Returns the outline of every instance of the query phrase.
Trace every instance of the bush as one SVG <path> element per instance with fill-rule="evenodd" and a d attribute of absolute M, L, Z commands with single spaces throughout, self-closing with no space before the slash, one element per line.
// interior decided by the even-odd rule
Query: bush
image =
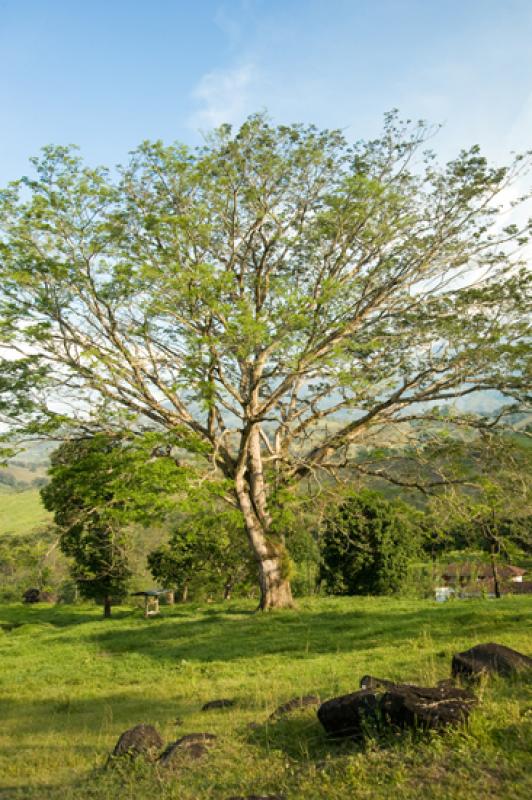
<path fill-rule="evenodd" d="M 407 585 L 409 564 L 419 556 L 424 535 L 423 514 L 400 502 L 390 502 L 376 492 L 365 490 L 357 494 L 349 496 L 329 518 L 324 528 L 322 540 L 322 561 L 320 569 L 320 579 L 328 593 L 344 595 L 367 594 L 387 595 L 401 592 Z"/>

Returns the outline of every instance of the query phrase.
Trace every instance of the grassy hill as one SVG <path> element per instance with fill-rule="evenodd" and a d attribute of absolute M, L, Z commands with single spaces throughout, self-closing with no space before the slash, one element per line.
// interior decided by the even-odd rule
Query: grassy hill
<path fill-rule="evenodd" d="M 0 606 L 0 636 L 2 724 L 0 731 L 0 799 L 21 800 L 127 799 L 132 800 L 223 800 L 235 795 L 279 793 L 289 800 L 389 800 L 507 800 L 528 800 L 530 794 L 531 692 L 523 681 L 495 681 L 479 687 L 480 708 L 473 714 L 469 728 L 431 737 L 398 736 L 386 742 L 332 744 L 326 740 L 312 708 L 254 729 L 249 723 L 263 723 L 279 704 L 299 694 L 316 693 L 324 699 L 357 689 L 364 673 L 429 685 L 449 676 L 452 653 L 492 639 L 529 653 L 532 647 L 532 597 L 507 597 L 499 602 L 484 600 L 443 604 L 387 598 L 337 598 L 300 601 L 298 610 L 257 616 L 250 605 L 165 607 L 160 618 L 144 620 L 139 609 L 122 608 L 111 621 L 100 619 L 101 610 L 91 607 Z M 105 769 L 106 758 L 123 730 L 141 722 L 155 724 L 167 743 L 188 732 L 205 731 L 218 735 L 218 741 L 203 761 L 186 760 L 177 771 L 169 773 L 142 762 Z M 201 704 L 220 697 L 235 698 L 234 708 L 201 713 Z"/>
<path fill-rule="evenodd" d="M 2 491 L 0 498 L 0 536 L 12 534 L 21 535 L 34 532 L 51 522 L 52 516 L 47 512 L 42 504 L 38 489 L 30 489 L 22 491 Z"/>

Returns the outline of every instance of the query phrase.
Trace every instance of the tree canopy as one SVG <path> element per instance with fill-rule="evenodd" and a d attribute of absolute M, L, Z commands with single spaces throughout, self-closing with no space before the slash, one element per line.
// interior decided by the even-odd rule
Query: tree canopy
<path fill-rule="evenodd" d="M 108 477 L 109 470 L 102 470 L 102 458 L 115 447 L 115 442 L 107 437 L 100 435 L 88 439 L 65 443 L 53 454 L 50 472 L 51 482 L 40 491 L 47 510 L 54 512 L 54 518 L 60 532 L 60 546 L 63 553 L 72 559 L 71 572 L 82 597 L 103 603 L 105 617 L 110 616 L 112 604 L 121 601 L 126 596 L 131 572 L 129 568 L 125 533 L 116 516 L 106 510 L 116 506 L 117 501 L 110 487 Z"/>
<path fill-rule="evenodd" d="M 475 423 L 470 416 L 456 413 L 442 417 L 441 406 L 469 394 L 494 388 L 507 406 L 515 407 L 524 401 L 527 369 L 527 277 L 522 254 L 529 228 L 501 223 L 500 199 L 530 162 L 520 155 L 507 167 L 490 166 L 475 146 L 442 167 L 425 147 L 434 130 L 426 124 L 403 123 L 390 113 L 380 138 L 349 144 L 341 132 L 300 125 L 274 126 L 263 116 L 250 117 L 237 132 L 223 125 L 199 149 L 145 142 L 116 171 L 86 167 L 72 148 L 47 147 L 33 163 L 35 174 L 10 185 L 0 197 L 1 340 L 21 357 L 3 362 L 0 377 L 9 387 L 0 411 L 18 435 L 57 430 L 141 429 L 149 424 L 180 437 L 180 445 L 204 463 L 206 479 L 219 473 L 230 483 L 226 499 L 239 507 L 259 570 L 263 607 L 291 604 L 282 531 L 275 523 L 271 503 L 276 492 L 301 480 L 318 486 L 326 473 L 338 476 L 346 466 L 362 475 L 379 475 L 413 486 L 420 485 L 416 455 L 433 432 Z M 401 433 L 401 467 L 372 448 L 394 429 Z M 428 483 L 442 483 L 442 477 L 431 475 Z"/>
<path fill-rule="evenodd" d="M 220 508 L 207 505 L 191 510 L 172 525 L 168 543 L 161 545 L 148 554 L 148 565 L 155 579 L 178 590 L 183 600 L 187 599 L 192 583 L 192 591 L 197 590 L 199 584 L 208 590 L 220 590 L 224 599 L 229 599 L 235 586 L 256 579 L 253 561 L 246 540 L 242 517 L 236 509 Z"/>

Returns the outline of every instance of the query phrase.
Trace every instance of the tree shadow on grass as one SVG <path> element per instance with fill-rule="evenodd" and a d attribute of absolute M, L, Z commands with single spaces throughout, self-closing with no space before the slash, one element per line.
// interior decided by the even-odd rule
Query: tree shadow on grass
<path fill-rule="evenodd" d="M 197 711 L 197 704 L 177 695 L 162 699 L 145 691 L 142 695 L 120 692 L 84 698 L 75 696 L 69 697 L 65 695 L 31 702 L 26 699 L 11 698 L 2 700 L 2 714 L 5 721 L 10 721 L 16 728 L 16 733 L 22 735 L 38 732 L 44 734 L 57 733 L 65 735 L 70 731 L 74 734 L 84 731 L 91 731 L 96 740 L 102 735 L 102 731 L 115 730 L 120 733 L 129 726 L 144 722 L 156 725 L 174 725 L 177 717 L 184 717 Z M 15 741 L 13 745 L 15 752 L 20 743 Z"/>
<path fill-rule="evenodd" d="M 289 717 L 274 721 L 269 721 L 249 732 L 247 739 L 250 744 L 268 752 L 279 750 L 295 761 L 306 763 L 313 762 L 319 765 L 332 758 L 339 758 L 365 752 L 375 747 L 385 750 L 404 748 L 405 744 L 414 741 L 418 744 L 429 740 L 430 736 L 420 731 L 389 729 L 375 729 L 373 733 L 359 738 L 349 737 L 335 739 L 327 736 L 314 711 Z"/>
<path fill-rule="evenodd" d="M 105 650 L 112 653 L 140 653 L 157 661 L 176 663 L 180 661 L 211 662 L 230 662 L 267 656 L 288 656 L 294 659 L 338 653 L 369 651 L 391 643 L 398 648 L 418 638 L 425 629 L 436 647 L 445 647 L 460 638 L 473 644 L 493 636 L 493 621 L 484 608 L 480 613 L 468 609 L 448 615 L 429 607 L 425 610 L 395 612 L 365 609 L 346 612 L 306 610 L 302 612 L 285 612 L 268 615 L 236 616 L 208 611 L 193 619 L 187 619 L 186 615 L 165 617 L 157 621 L 143 620 L 125 630 L 107 626 L 91 635 L 92 640 Z M 505 618 L 505 635 L 522 630 L 522 623 Z"/>
<path fill-rule="evenodd" d="M 133 697 L 121 692 L 93 698 L 75 698 L 70 702 L 64 702 L 59 698 L 30 702 L 13 699 L 2 702 L 4 744 L 2 748 L 2 759 L 11 766 L 17 775 L 27 777 L 25 788 L 13 786 L 8 789 L 0 778 L 0 798 L 19 799 L 70 798 L 93 797 L 90 793 L 85 794 L 87 784 L 93 780 L 98 786 L 97 797 L 122 797 L 119 784 L 108 795 L 101 789 L 100 780 L 114 782 L 119 776 L 107 776 L 106 766 L 110 755 L 121 733 L 140 723 L 153 724 L 168 743 L 194 730 L 186 719 L 197 710 L 197 704 L 182 698 L 161 699 L 148 693 Z M 57 764 L 57 772 L 50 781 L 49 769 L 45 768 L 42 782 L 33 784 L 36 765 Z M 175 721 L 177 715 L 185 719 L 185 723 Z"/>
<path fill-rule="evenodd" d="M 328 740 L 314 712 L 313 714 L 298 714 L 293 717 L 275 721 L 268 721 L 248 733 L 247 740 L 250 744 L 268 752 L 277 750 L 281 751 L 294 760 L 303 761 L 319 761 L 332 752 L 337 753 L 353 752 L 356 747 L 352 741 L 335 744 Z"/>
<path fill-rule="evenodd" d="M 80 606 L 39 604 L 30 605 L 16 604 L 0 606 L 0 614 L 1 626 L 5 629 L 12 629 L 27 624 L 46 624 L 59 628 L 66 628 L 80 624 L 97 622 L 103 616 L 101 611 L 96 607 L 92 611 Z M 122 620 L 137 614 L 137 610 L 122 607 L 116 609 L 113 613 L 112 620 Z"/>

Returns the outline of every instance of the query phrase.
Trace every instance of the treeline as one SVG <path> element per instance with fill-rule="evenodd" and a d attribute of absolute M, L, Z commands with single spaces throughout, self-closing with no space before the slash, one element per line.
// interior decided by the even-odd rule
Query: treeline
<path fill-rule="evenodd" d="M 183 462 L 177 449 L 152 430 L 141 437 L 101 434 L 63 444 L 52 456 L 49 482 L 41 491 L 45 507 L 54 513 L 55 526 L 36 537 L 7 537 L 0 545 L 0 570 L 4 579 L 4 596 L 13 599 L 30 585 L 55 594 L 58 600 L 90 599 L 103 604 L 109 614 L 113 604 L 123 602 L 131 591 L 159 586 L 174 591 L 177 600 L 228 599 L 233 596 L 259 597 L 257 566 L 248 543 L 241 511 L 228 503 L 224 481 L 199 479 L 191 462 Z M 296 596 L 318 593 L 343 594 L 431 594 L 434 566 L 420 571 L 419 564 L 433 564 L 451 551 L 474 549 L 503 560 L 530 550 L 532 517 L 524 507 L 509 516 L 507 506 L 483 499 L 483 503 L 450 506 L 439 498 L 427 500 L 419 507 L 352 482 L 341 490 L 331 486 L 314 496 L 306 492 L 280 493 L 274 499 L 275 517 L 272 523 L 288 550 L 284 569 Z"/>
<path fill-rule="evenodd" d="M 52 454 L 48 482 L 40 490 L 45 507 L 54 514 L 54 525 L 37 534 L 22 537 L 9 536 L 0 541 L 0 570 L 3 599 L 18 599 L 30 586 L 51 593 L 60 601 L 71 602 L 79 598 L 101 602 L 109 614 L 113 604 L 123 602 L 132 591 L 156 586 L 174 591 L 177 600 L 219 600 L 239 596 L 260 598 L 259 574 L 240 508 L 231 503 L 230 485 L 215 474 L 207 478 L 195 467 L 193 458 L 183 458 L 178 442 L 159 431 L 146 431 L 141 436 L 128 433 L 98 434 L 65 442 Z M 273 535 L 282 541 L 287 553 L 282 568 L 296 596 L 318 593 L 343 594 L 394 594 L 431 595 L 438 570 L 434 566 L 451 552 L 477 550 L 483 558 L 508 561 L 532 552 L 532 516 L 522 484 L 530 451 L 512 452 L 512 471 L 502 472 L 503 457 L 499 451 L 495 463 L 482 459 L 489 470 L 483 483 L 422 497 L 417 507 L 401 498 L 356 481 L 353 476 L 341 486 L 325 483 L 317 493 L 304 486 L 295 491 L 279 490 L 271 498 Z M 468 463 L 460 450 L 461 470 Z"/>

